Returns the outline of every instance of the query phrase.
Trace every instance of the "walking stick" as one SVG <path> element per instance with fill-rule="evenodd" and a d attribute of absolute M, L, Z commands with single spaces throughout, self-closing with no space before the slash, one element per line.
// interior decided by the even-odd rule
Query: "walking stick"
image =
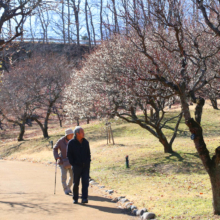
<path fill-rule="evenodd" d="M 56 180 L 57 166 L 57 160 L 56 160 L 55 173 L 55 181 L 54 190 L 54 194 L 56 194 Z"/>

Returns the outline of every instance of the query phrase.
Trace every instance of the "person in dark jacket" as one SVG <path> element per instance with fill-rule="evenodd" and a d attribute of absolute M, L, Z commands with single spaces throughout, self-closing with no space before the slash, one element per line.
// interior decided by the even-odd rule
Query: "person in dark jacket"
<path fill-rule="evenodd" d="M 69 141 L 67 149 L 67 156 L 71 165 L 72 165 L 74 183 L 73 186 L 73 202 L 74 204 L 78 203 L 79 192 L 79 185 L 80 179 L 81 177 L 82 187 L 82 203 L 88 203 L 88 192 L 89 180 L 89 176 L 91 157 L 89 142 L 84 138 L 84 131 L 81 126 L 77 126 L 74 130 L 74 138 L 70 141 Z"/>

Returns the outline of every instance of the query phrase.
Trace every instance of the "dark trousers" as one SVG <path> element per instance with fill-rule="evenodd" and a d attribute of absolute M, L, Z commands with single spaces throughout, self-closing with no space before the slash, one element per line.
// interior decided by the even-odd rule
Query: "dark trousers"
<path fill-rule="evenodd" d="M 90 166 L 73 166 L 73 175 L 74 179 L 73 186 L 73 200 L 78 200 L 79 194 L 79 187 L 80 179 L 81 177 L 82 185 L 82 199 L 86 199 L 88 198 L 88 194 L 89 178 L 89 174 Z"/>

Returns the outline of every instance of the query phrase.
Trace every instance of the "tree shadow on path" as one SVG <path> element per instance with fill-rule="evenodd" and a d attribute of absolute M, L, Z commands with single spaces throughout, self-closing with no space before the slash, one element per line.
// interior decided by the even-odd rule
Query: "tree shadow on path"
<path fill-rule="evenodd" d="M 39 203 L 41 204 L 37 204 L 39 201 L 35 199 L 32 199 L 32 202 L 23 202 L 5 201 L 1 201 L 0 199 L 0 204 L 1 208 L 5 211 L 7 210 L 8 213 L 21 213 L 25 212 L 33 214 L 40 213 L 42 213 L 48 215 L 55 214 L 59 214 L 59 210 L 58 207 L 62 206 L 67 208 L 63 208 L 63 211 L 68 211 L 68 205 L 67 207 L 66 204 L 67 203 L 57 202 L 52 203 L 44 202 Z M 1 205 L 5 205 L 5 208 L 4 206 L 2 207 Z M 43 201 L 43 199 L 41 200 Z"/>
<path fill-rule="evenodd" d="M 36 212 L 36 210 L 41 211 L 41 212 L 43 211 L 48 213 L 52 213 L 51 212 L 49 209 L 45 208 L 44 207 L 43 205 L 39 205 L 27 202 L 14 202 L 4 201 L 0 201 L 0 205 L 1 204 L 9 205 L 12 209 L 13 208 L 12 210 L 13 212 L 15 207 L 18 207 L 18 210 L 23 211 L 26 209 L 31 209 L 35 210 L 34 212 Z"/>
<path fill-rule="evenodd" d="M 100 211 L 109 213 L 118 214 L 129 214 L 124 211 L 126 210 L 114 208 L 102 206 L 93 205 L 87 204 L 86 206 L 94 209 L 98 209 Z"/>
<path fill-rule="evenodd" d="M 113 202 L 109 199 L 104 197 L 94 196 L 90 196 L 89 194 L 89 200 L 97 201 L 104 202 L 115 203 Z"/>
<path fill-rule="evenodd" d="M 99 211 L 104 212 L 116 214 L 125 214 L 130 216 L 131 217 L 132 217 L 130 213 L 130 211 L 129 213 L 126 209 L 122 209 L 115 207 L 116 208 L 112 207 L 108 207 L 108 204 L 105 205 L 107 206 L 103 206 L 93 205 L 89 203 L 85 205 L 87 206 L 87 207 L 99 210 Z M 89 200 L 100 202 L 114 203 L 116 206 L 116 203 L 107 198 L 98 196 L 89 196 Z M 82 205 L 84 206 L 83 203 Z"/>

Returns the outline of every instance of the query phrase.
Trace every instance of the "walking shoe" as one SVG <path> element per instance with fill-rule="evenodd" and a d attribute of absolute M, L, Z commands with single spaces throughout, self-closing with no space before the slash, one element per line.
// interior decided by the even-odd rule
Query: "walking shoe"
<path fill-rule="evenodd" d="M 64 191 L 66 195 L 69 195 L 70 191 L 69 193 L 69 189 L 65 189 Z"/>
<path fill-rule="evenodd" d="M 81 201 L 82 204 L 88 203 L 88 199 L 82 199 L 82 203 Z"/>
<path fill-rule="evenodd" d="M 78 200 L 73 200 L 73 204 L 77 204 L 78 202 Z"/>
<path fill-rule="evenodd" d="M 72 193 L 72 192 L 69 187 L 66 189 L 68 193 Z"/>

